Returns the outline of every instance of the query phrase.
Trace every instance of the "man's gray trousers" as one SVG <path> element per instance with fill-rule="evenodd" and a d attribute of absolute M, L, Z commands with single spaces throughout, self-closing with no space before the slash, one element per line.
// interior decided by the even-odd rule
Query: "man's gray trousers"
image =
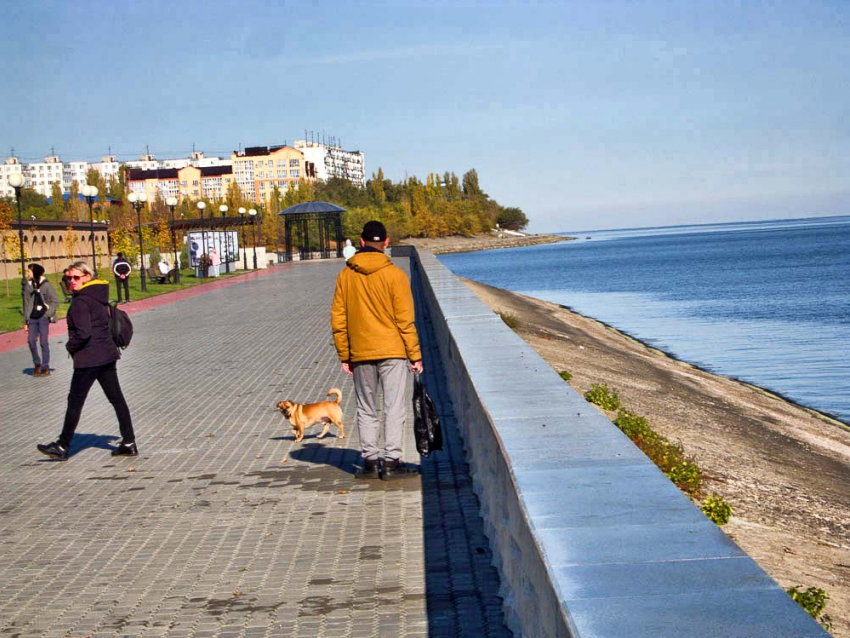
<path fill-rule="evenodd" d="M 407 412 L 405 398 L 409 366 L 407 359 L 384 359 L 352 364 L 355 392 L 357 403 L 357 423 L 362 453 L 365 459 L 374 460 L 380 457 L 397 460 L 401 459 L 404 427 Z M 377 398 L 379 383 L 382 389 L 384 400 L 384 452 L 382 456 L 380 446 L 380 437 L 381 425 L 378 417 Z"/>

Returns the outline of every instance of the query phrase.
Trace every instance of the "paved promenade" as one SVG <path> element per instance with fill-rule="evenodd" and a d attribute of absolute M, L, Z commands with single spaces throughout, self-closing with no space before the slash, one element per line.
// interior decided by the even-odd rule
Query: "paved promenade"
<path fill-rule="evenodd" d="M 330 637 L 345 636 L 505 636 L 498 586 L 449 405 L 441 402 L 443 378 L 424 321 L 420 321 L 428 383 L 443 413 L 447 450 L 422 461 L 422 475 L 393 482 L 354 481 L 353 470 L 359 459 L 352 381 L 339 369 L 329 329 L 329 308 L 340 260 L 287 265 L 272 271 L 193 289 L 192 294 L 129 305 L 137 334 L 119 364 L 119 376 L 133 416 L 141 456 L 115 460 L 108 451 L 119 440 L 115 416 L 99 387 L 92 388 L 68 462 L 51 461 L 36 452 L 35 443 L 53 441 L 59 434 L 72 370 L 61 334 L 51 339 L 53 376 L 33 379 L 27 348 L 0 348 L 0 581 L 0 638 L 110 636 Z M 317 426 L 298 445 L 274 405 L 278 400 L 318 401 L 333 387 L 341 388 L 348 438 L 316 439 Z M 418 463 L 411 426 L 405 444 L 405 459 Z"/>

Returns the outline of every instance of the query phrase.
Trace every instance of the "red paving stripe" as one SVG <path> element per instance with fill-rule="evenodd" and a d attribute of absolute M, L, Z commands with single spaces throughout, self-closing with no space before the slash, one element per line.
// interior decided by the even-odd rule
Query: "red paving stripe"
<path fill-rule="evenodd" d="M 121 308 L 130 315 L 166 305 L 202 294 L 235 285 L 247 280 L 253 280 L 281 270 L 294 267 L 295 263 L 288 263 L 270 268 L 247 273 L 222 280 L 214 281 L 128 303 L 122 304 Z M 23 329 L 0 334 L 0 354 L 19 348 L 27 346 L 27 333 Z M 50 326 L 50 338 L 67 334 L 67 320 L 63 319 Z"/>

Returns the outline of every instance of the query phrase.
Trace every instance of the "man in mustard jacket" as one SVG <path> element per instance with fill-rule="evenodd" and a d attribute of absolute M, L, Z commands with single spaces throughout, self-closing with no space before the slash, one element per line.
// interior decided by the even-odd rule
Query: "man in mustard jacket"
<path fill-rule="evenodd" d="M 338 276 L 331 314 L 331 320 L 334 342 L 344 373 L 353 374 L 357 404 L 357 423 L 364 462 L 364 468 L 355 475 L 359 478 L 381 478 L 388 480 L 405 473 L 401 460 L 404 422 L 406 415 L 405 395 L 408 367 L 421 373 L 423 368 L 416 326 L 412 292 L 406 275 L 384 253 L 389 244 L 386 228 L 379 221 L 368 221 L 361 232 L 361 247 Z M 385 425 L 383 459 L 379 445 L 381 425 L 377 415 L 377 395 L 379 382 L 383 390 Z"/>

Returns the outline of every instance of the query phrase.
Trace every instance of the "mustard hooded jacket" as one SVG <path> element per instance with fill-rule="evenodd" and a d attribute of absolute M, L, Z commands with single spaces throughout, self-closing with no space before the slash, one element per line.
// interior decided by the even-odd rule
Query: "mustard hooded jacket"
<path fill-rule="evenodd" d="M 413 299 L 409 281 L 404 272 L 393 264 L 388 256 L 379 250 L 366 248 L 359 251 L 347 261 L 346 267 L 338 275 L 331 313 L 331 323 L 335 347 L 341 362 L 358 362 L 391 358 L 398 358 L 419 361 L 421 356 L 417 332 L 414 322 L 415 316 Z"/>

